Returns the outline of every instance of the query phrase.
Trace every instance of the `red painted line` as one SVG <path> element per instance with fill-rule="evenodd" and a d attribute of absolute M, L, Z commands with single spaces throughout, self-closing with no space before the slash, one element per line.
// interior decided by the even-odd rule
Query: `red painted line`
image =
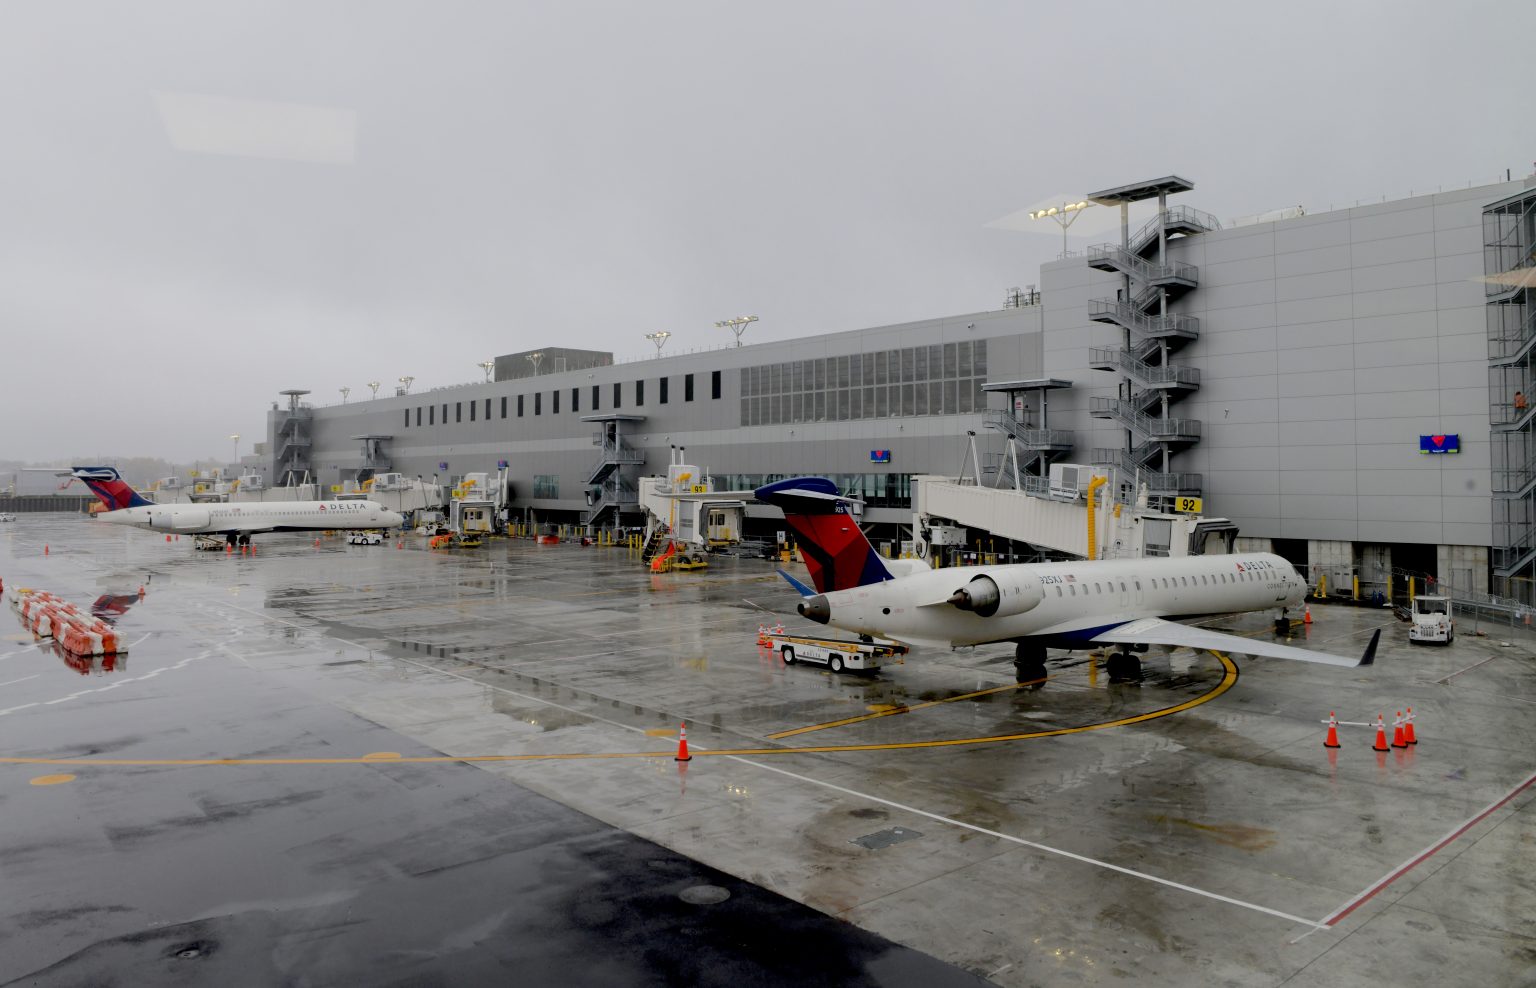
<path fill-rule="evenodd" d="M 1455 840 L 1536 783 L 1535 772 L 1504 796 L 1425 849 L 1355 897 L 1338 910 L 1321 921 L 1324 926 L 1333 926 L 1408 872 Z"/>

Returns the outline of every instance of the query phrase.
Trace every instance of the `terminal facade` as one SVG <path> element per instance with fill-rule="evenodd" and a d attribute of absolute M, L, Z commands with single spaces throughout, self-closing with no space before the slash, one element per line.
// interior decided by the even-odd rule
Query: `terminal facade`
<path fill-rule="evenodd" d="M 411 390 L 408 378 L 393 396 L 316 408 L 292 391 L 269 412 L 267 439 L 251 464 L 273 485 L 308 478 L 328 486 L 392 471 L 445 482 L 507 462 L 516 512 L 551 521 L 611 524 L 634 504 L 636 478 L 665 472 L 675 446 L 726 490 L 802 474 L 827 475 L 866 504 L 865 523 L 910 526 L 912 476 L 963 472 L 974 432 L 991 482 L 1010 483 L 1014 463 L 1033 491 L 1054 461 L 1111 467 L 1125 492 L 1202 497 L 1205 513 L 1231 518 L 1251 542 L 1326 574 L 1425 572 L 1459 591 L 1531 599 L 1536 566 L 1536 444 L 1530 371 L 1536 333 L 1522 275 L 1531 272 L 1536 177 L 1270 221 L 1225 225 L 1196 207 L 1192 182 L 1172 176 L 1089 195 L 1101 208 L 1161 207 L 1147 224 L 1124 224 L 1114 241 L 1042 266 L 1037 291 L 1009 293 L 1006 309 L 618 363 L 603 352 L 550 348 L 496 358 L 494 379 L 455 387 Z"/>

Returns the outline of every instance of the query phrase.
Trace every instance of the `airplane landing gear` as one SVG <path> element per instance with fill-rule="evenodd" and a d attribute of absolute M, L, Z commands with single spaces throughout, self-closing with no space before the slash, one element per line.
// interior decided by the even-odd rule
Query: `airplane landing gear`
<path fill-rule="evenodd" d="M 229 547 L 234 548 L 238 543 L 238 539 L 236 534 L 232 533 L 228 533 L 226 536 L 226 542 Z"/>
<path fill-rule="evenodd" d="M 1105 666 L 1110 682 L 1127 682 L 1140 680 L 1142 674 L 1141 661 L 1129 651 L 1112 653 L 1107 657 Z"/>
<path fill-rule="evenodd" d="M 1016 646 L 1014 665 L 1017 681 L 1022 683 L 1042 681 L 1046 678 L 1045 662 L 1046 650 L 1044 646 L 1034 642 L 1020 641 Z"/>
<path fill-rule="evenodd" d="M 238 536 L 238 544 L 243 547 L 245 546 L 249 546 L 251 542 L 251 536 L 249 533 L 245 533 Z"/>

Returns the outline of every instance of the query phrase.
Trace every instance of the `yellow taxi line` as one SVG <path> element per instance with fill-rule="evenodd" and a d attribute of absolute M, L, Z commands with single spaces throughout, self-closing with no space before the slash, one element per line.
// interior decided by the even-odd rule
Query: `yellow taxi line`
<path fill-rule="evenodd" d="M 710 749 L 694 747 L 693 757 L 754 756 L 927 749 L 1000 743 L 1064 736 L 1133 725 L 1175 714 L 1218 698 L 1237 683 L 1238 668 L 1228 656 L 1214 652 L 1225 670 L 1222 680 L 1208 692 L 1175 705 L 1106 722 L 1015 734 L 903 742 L 785 747 Z M 0 764 L 129 767 L 250 766 L 300 766 L 380 764 L 382 752 L 366 756 L 347 758 L 287 758 L 119 759 L 0 757 Z M 551 753 L 508 755 L 416 756 L 386 759 L 388 764 L 481 763 L 595 759 L 668 758 L 674 755 L 670 750 L 645 752 Z"/>

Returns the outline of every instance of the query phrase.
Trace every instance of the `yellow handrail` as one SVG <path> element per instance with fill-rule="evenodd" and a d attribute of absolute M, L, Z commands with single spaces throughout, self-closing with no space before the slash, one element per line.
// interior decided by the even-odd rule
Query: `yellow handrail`
<path fill-rule="evenodd" d="M 1087 502 L 1087 533 L 1088 549 L 1087 556 L 1088 560 L 1096 560 L 1096 495 L 1099 488 L 1108 482 L 1108 478 L 1104 476 L 1095 476 L 1089 482 L 1086 494 Z"/>

